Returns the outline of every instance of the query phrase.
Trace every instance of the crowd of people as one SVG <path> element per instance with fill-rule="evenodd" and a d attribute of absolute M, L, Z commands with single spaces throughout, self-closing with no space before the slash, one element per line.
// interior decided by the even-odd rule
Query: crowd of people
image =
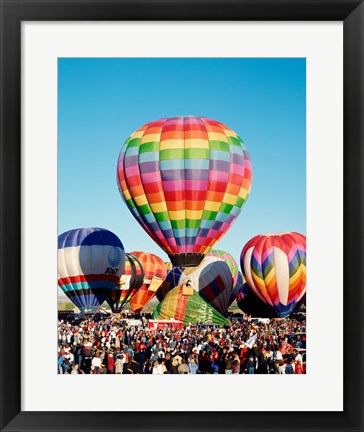
<path fill-rule="evenodd" d="M 121 374 L 125 373 L 156 374 L 301 374 L 306 372 L 305 352 L 306 346 L 306 326 L 305 315 L 279 320 L 257 320 L 247 317 L 228 326 L 224 327 L 190 324 L 176 331 L 169 327 L 161 329 L 148 329 L 148 320 L 144 316 L 138 321 L 131 321 L 122 316 L 110 316 L 96 322 L 91 318 L 74 325 L 66 320 L 58 320 L 58 374 Z"/>

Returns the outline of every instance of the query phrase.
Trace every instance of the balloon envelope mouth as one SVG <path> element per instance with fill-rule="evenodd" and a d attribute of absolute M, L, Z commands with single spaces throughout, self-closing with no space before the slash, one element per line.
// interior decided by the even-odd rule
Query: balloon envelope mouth
<path fill-rule="evenodd" d="M 172 254 L 168 255 L 171 262 L 174 267 L 195 267 L 199 265 L 202 261 L 203 260 L 205 255 L 200 253 L 183 253 L 181 254 Z"/>

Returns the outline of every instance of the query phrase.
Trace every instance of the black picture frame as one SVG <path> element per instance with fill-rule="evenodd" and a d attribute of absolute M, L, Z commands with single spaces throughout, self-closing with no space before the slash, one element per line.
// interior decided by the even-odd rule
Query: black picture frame
<path fill-rule="evenodd" d="M 364 10 L 363 1 L 351 0 L 179 0 L 67 0 L 0 0 L 1 25 L 1 104 L 0 131 L 1 135 L 0 174 L 1 183 L 0 208 L 0 276 L 1 280 L 0 303 L 0 333 L 1 337 L 0 358 L 0 427 L 1 431 L 217 431 L 317 431 L 321 430 L 346 431 L 363 431 L 363 346 L 363 238 L 363 122 L 364 70 L 363 39 Z M 344 267 L 344 348 L 345 360 L 337 356 L 338 368 L 344 367 L 344 412 L 138 412 L 21 412 L 21 316 L 20 312 L 21 282 L 20 264 L 22 259 L 21 246 L 21 21 L 96 21 L 143 20 L 167 20 L 286 21 L 343 21 L 344 29 Z M 287 389 L 282 397 L 293 397 Z M 242 391 L 242 406 L 245 397 L 249 396 Z M 143 394 L 139 405 L 143 406 Z"/>

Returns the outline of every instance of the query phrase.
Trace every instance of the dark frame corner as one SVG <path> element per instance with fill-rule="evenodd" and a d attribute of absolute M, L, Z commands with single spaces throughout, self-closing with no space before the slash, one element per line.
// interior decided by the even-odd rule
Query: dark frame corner
<path fill-rule="evenodd" d="M 0 170 L 0 240 L 0 276 L 1 280 L 0 299 L 0 334 L 2 346 L 6 345 L 11 357 L 0 348 L 0 431 L 72 430 L 179 431 L 230 431 L 234 430 L 255 431 L 317 431 L 322 429 L 340 431 L 364 431 L 362 414 L 363 392 L 363 313 L 362 275 L 363 271 L 363 178 L 364 60 L 363 45 L 364 8 L 363 0 L 264 0 L 254 2 L 247 0 L 166 0 L 162 2 L 155 0 L 72 0 L 65 2 L 61 0 L 0 0 L 1 61 Z M 344 307 L 344 355 L 354 360 L 356 367 L 344 367 L 344 412 L 286 412 L 282 423 L 282 412 L 246 413 L 190 412 L 186 423 L 186 412 L 149 413 L 136 419 L 134 413 L 30 412 L 21 411 L 20 341 L 21 337 L 19 316 L 21 275 L 18 270 L 21 259 L 21 184 L 20 179 L 21 141 L 21 21 L 129 20 L 252 20 L 343 21 L 344 25 L 344 267 L 345 294 Z M 11 330 L 13 338 L 5 338 Z"/>

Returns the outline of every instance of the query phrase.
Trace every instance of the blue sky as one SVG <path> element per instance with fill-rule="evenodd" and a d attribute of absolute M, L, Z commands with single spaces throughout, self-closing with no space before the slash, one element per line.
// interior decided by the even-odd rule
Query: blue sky
<path fill-rule="evenodd" d="M 118 156 L 124 142 L 132 132 L 147 122 L 164 117 L 191 115 L 208 117 L 223 122 L 242 137 L 251 156 L 253 172 L 253 181 L 250 195 L 234 225 L 215 246 L 232 254 L 239 264 L 240 253 L 245 243 L 256 234 L 270 232 L 297 231 L 306 235 L 306 59 L 170 59 L 84 59 L 58 59 L 58 234 L 73 228 L 86 227 L 102 227 L 111 230 L 121 239 L 126 251 L 141 250 L 154 253 L 167 260 L 167 256 L 148 236 L 135 220 L 120 197 L 116 181 L 116 167 Z"/>

